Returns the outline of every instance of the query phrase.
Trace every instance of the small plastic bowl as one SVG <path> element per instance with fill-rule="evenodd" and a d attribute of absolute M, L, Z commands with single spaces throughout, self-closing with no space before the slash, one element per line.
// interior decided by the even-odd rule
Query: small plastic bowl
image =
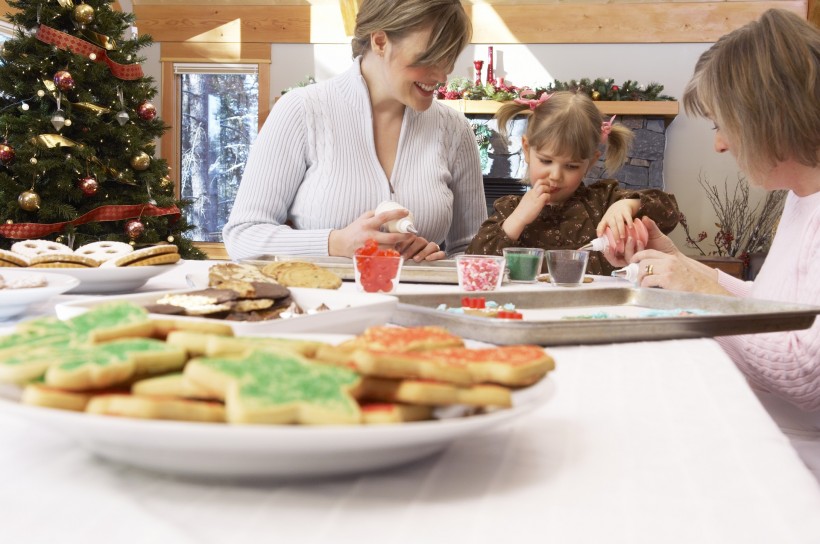
<path fill-rule="evenodd" d="M 397 256 L 356 255 L 353 257 L 355 282 L 359 291 L 371 293 L 394 293 L 399 286 L 403 257 Z"/>
<path fill-rule="evenodd" d="M 589 255 L 589 252 L 584 250 L 547 250 L 546 257 L 551 283 L 556 286 L 569 287 L 582 285 Z"/>
<path fill-rule="evenodd" d="M 463 291 L 493 291 L 500 287 L 504 276 L 506 258 L 502 256 L 480 255 L 458 255 L 456 259 L 456 264 L 459 286 Z"/>
<path fill-rule="evenodd" d="M 503 252 L 505 259 L 510 281 L 530 283 L 535 282 L 537 275 L 541 273 L 544 255 L 544 250 L 539 248 L 513 247 L 503 248 Z"/>

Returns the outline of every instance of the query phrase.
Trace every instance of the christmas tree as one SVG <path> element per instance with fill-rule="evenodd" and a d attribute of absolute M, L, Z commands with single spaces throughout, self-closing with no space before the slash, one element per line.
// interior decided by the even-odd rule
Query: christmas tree
<path fill-rule="evenodd" d="M 151 100 L 156 94 L 153 78 L 144 76 L 138 51 L 152 43 L 150 36 L 137 36 L 133 14 L 113 10 L 109 0 L 85 0 L 75 5 L 72 0 L 10 0 L 8 4 L 20 11 L 6 16 L 15 25 L 15 36 L 1 45 L 0 53 L 0 247 L 7 249 L 19 239 L 49 239 L 74 247 L 101 240 L 129 242 L 137 248 L 162 243 L 175 243 L 185 259 L 205 257 L 183 234 L 190 228 L 180 210 L 189 203 L 175 199 L 167 162 L 154 156 L 156 139 L 166 130 Z"/>

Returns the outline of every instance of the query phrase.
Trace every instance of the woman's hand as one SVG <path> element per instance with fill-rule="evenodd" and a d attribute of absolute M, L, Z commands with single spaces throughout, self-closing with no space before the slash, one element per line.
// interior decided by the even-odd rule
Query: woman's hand
<path fill-rule="evenodd" d="M 509 238 L 513 240 L 518 240 L 525 227 L 532 223 L 537 218 L 541 211 L 550 201 L 550 195 L 548 183 L 546 179 L 538 179 L 532 185 L 531 189 L 524 194 L 515 210 L 504 222 L 502 228 Z"/>
<path fill-rule="evenodd" d="M 424 260 L 431 261 L 445 258 L 445 254 L 436 242 L 430 242 L 419 236 L 407 233 L 388 233 L 381 230 L 382 226 L 387 222 L 403 218 L 408 214 L 407 210 L 391 210 L 380 214 L 376 216 L 373 211 L 366 212 L 345 228 L 331 231 L 328 242 L 328 255 L 352 257 L 356 249 L 363 246 L 368 239 L 374 239 L 380 246 L 394 248 L 400 252 L 405 259 L 412 259 L 418 262 Z"/>
<path fill-rule="evenodd" d="M 671 240 L 663 234 L 652 219 L 643 216 L 642 221 L 648 232 L 648 241 L 645 249 L 637 238 L 628 239 L 625 249 L 624 259 L 617 263 L 610 259 L 610 250 L 604 254 L 611 264 L 624 267 L 627 263 L 638 263 L 639 268 L 640 287 L 657 287 L 673 290 L 726 295 L 730 293 L 718 284 L 718 275 L 716 270 L 682 254 Z"/>
<path fill-rule="evenodd" d="M 406 244 L 417 237 L 413 234 L 381 232 L 382 225 L 390 221 L 399 219 L 407 215 L 407 210 L 394 210 L 382 213 L 376 216 L 372 210 L 364 213 L 353 222 L 345 228 L 331 231 L 328 240 L 328 254 L 332 256 L 339 256 L 352 257 L 356 249 L 363 246 L 366 240 L 373 239 L 381 246 L 388 247 L 395 247 L 402 243 Z"/>

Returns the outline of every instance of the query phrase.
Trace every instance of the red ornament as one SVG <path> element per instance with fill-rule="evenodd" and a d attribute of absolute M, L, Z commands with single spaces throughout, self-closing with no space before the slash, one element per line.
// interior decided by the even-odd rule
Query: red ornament
<path fill-rule="evenodd" d="M 10 163 L 15 157 L 15 151 L 13 147 L 6 143 L 2 143 L 0 146 L 0 160 L 4 163 Z"/>
<path fill-rule="evenodd" d="M 132 240 L 136 240 L 140 235 L 142 235 L 145 229 L 145 224 L 135 218 L 126 222 L 125 227 L 125 232 L 128 237 Z"/>
<path fill-rule="evenodd" d="M 91 176 L 87 176 L 80 179 L 77 184 L 78 188 L 82 191 L 85 196 L 90 196 L 95 195 L 99 188 L 98 182 L 95 177 Z"/>
<path fill-rule="evenodd" d="M 155 106 L 151 103 L 147 101 L 144 101 L 138 105 L 137 109 L 137 113 L 140 118 L 144 120 L 149 121 L 153 120 L 156 116 L 157 112 Z"/>
<path fill-rule="evenodd" d="M 56 72 L 53 78 L 54 83 L 60 91 L 66 92 L 74 88 L 75 84 L 73 77 L 68 71 L 63 70 Z"/>
<path fill-rule="evenodd" d="M 614 92 L 618 92 L 619 90 L 619 86 L 615 85 L 614 84 L 611 88 Z"/>

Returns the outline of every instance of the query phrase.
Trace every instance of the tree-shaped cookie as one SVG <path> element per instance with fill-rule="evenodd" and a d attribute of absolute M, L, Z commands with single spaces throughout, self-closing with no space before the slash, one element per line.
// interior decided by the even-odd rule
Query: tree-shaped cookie
<path fill-rule="evenodd" d="M 360 376 L 349 369 L 312 363 L 293 352 L 254 350 L 234 357 L 214 357 L 194 359 L 186 365 L 184 373 L 193 382 L 213 392 L 226 403 L 228 423 L 257 424 L 355 424 L 361 421 L 360 410 L 351 393 L 360 383 Z"/>

